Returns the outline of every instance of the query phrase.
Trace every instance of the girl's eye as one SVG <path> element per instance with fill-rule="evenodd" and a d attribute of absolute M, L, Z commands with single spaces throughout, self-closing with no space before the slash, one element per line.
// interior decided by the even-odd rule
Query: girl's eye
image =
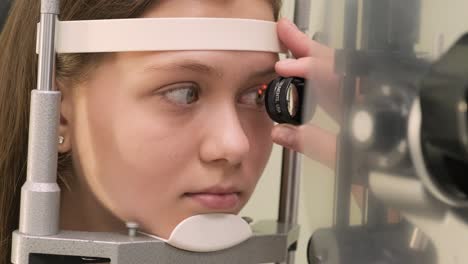
<path fill-rule="evenodd" d="M 259 87 L 254 87 L 256 88 L 250 89 L 245 92 L 240 96 L 239 101 L 242 104 L 244 104 L 252 106 L 259 107 L 263 106 L 265 99 L 265 91 L 263 90 Z"/>
<path fill-rule="evenodd" d="M 176 87 L 167 89 L 161 93 L 165 98 L 166 99 L 172 103 L 180 105 L 187 105 L 195 103 L 199 98 L 199 90 L 197 86 L 193 84 L 188 83 L 186 84 L 178 84 Z"/>

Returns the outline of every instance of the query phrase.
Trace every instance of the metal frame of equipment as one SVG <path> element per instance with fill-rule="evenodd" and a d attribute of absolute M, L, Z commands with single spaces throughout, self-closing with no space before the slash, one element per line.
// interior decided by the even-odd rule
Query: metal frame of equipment
<path fill-rule="evenodd" d="M 20 227 L 13 233 L 12 254 L 12 262 L 16 264 L 40 263 L 40 255 L 77 256 L 106 259 L 115 264 L 186 263 L 244 263 L 259 263 L 272 262 L 293 264 L 294 254 L 299 234 L 299 227 L 297 223 L 297 216 L 299 173 L 299 154 L 285 149 L 283 153 L 283 160 L 278 221 L 261 221 L 251 227 L 255 234 L 245 242 L 228 249 L 209 253 L 197 253 L 176 249 L 157 239 L 141 235 L 136 236 L 114 233 L 102 233 L 76 232 L 59 230 L 59 211 L 60 189 L 57 183 L 57 131 L 60 109 L 60 92 L 55 89 L 54 83 L 55 61 L 55 35 L 56 23 L 59 13 L 59 0 L 42 0 L 38 44 L 38 79 L 37 90 L 32 90 L 31 106 L 27 180 L 21 191 Z M 296 1 L 295 21 L 303 31 L 308 29 L 310 1 Z"/>

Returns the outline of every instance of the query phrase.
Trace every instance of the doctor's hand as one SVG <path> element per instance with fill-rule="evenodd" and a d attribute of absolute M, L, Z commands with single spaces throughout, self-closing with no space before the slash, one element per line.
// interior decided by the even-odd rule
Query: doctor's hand
<path fill-rule="evenodd" d="M 334 73 L 334 49 L 327 47 L 312 40 L 298 29 L 293 23 L 286 19 L 282 19 L 278 23 L 277 29 L 280 40 L 293 55 L 297 59 L 287 59 L 277 62 L 275 69 L 278 75 L 285 77 L 293 76 L 302 77 L 313 83 L 315 96 L 318 103 L 330 116 L 337 120 L 340 112 L 338 100 L 340 82 L 341 78 Z M 294 126 L 286 124 L 279 124 L 274 127 L 272 131 L 272 138 L 275 143 L 302 153 L 309 157 L 318 161 L 333 169 L 335 164 L 336 140 L 336 135 L 311 124 L 306 124 L 299 126 Z"/>

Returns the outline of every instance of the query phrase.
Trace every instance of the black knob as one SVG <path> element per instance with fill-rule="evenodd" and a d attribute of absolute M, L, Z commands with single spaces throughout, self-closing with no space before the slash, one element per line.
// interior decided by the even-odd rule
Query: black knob
<path fill-rule="evenodd" d="M 361 149 L 382 152 L 387 152 L 398 143 L 404 136 L 404 129 L 405 125 L 404 120 L 400 114 L 400 113 L 389 107 L 383 106 L 379 107 L 373 106 L 369 106 L 365 107 L 359 107 L 354 110 L 351 119 L 351 129 L 355 145 Z"/>
<path fill-rule="evenodd" d="M 350 130 L 352 139 L 354 146 L 360 150 L 368 157 L 371 167 L 386 168 L 402 165 L 402 162 L 407 160 L 408 156 L 406 138 L 407 117 L 411 103 L 411 99 L 412 95 L 406 90 L 396 85 L 382 85 L 373 89 L 364 99 L 362 103 L 354 108 L 351 115 Z"/>
<path fill-rule="evenodd" d="M 468 34 L 466 34 L 443 56 L 433 65 L 428 73 L 420 83 L 421 131 L 421 146 L 425 164 L 428 169 L 432 183 L 436 185 L 442 195 L 454 201 L 466 203 L 468 199 L 468 179 L 467 175 L 468 167 L 468 52 Z"/>

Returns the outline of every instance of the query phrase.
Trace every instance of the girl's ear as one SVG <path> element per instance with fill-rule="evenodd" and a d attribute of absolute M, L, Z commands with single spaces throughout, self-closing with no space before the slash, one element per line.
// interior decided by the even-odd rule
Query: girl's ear
<path fill-rule="evenodd" d="M 65 87 L 61 84 L 57 82 L 57 87 L 59 91 L 61 91 L 60 117 L 59 123 L 58 136 L 59 134 L 58 141 L 58 153 L 65 153 L 71 151 L 72 145 L 71 137 L 72 135 L 72 127 L 71 127 L 73 115 L 73 97 L 72 99 L 73 94 L 70 88 Z"/>

